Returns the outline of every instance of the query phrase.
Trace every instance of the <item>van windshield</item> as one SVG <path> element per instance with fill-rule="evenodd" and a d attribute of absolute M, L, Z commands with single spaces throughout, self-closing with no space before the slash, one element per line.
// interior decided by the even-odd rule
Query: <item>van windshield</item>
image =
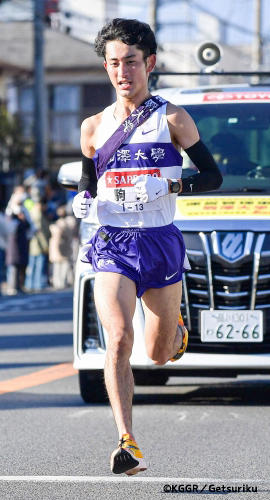
<path fill-rule="evenodd" d="M 223 176 L 223 183 L 218 191 L 233 192 L 246 192 L 270 191 L 270 103 L 261 103 L 227 104 L 208 104 L 184 106 L 196 123 L 201 137 L 213 155 Z M 183 177 L 193 174 L 196 169 L 188 157 L 184 153 Z"/>

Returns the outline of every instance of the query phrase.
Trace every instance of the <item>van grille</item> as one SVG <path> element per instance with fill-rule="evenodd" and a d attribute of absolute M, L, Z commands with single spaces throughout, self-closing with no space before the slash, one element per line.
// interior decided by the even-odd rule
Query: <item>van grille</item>
<path fill-rule="evenodd" d="M 182 313 L 186 324 L 190 331 L 189 340 L 189 352 L 230 353 L 261 353 L 270 351 L 270 233 L 263 233 L 240 232 L 229 233 L 221 232 L 197 233 L 183 232 L 184 239 L 186 244 L 187 252 L 191 266 L 191 270 L 185 273 L 183 281 L 183 296 Z M 200 339 L 200 311 L 210 309 L 233 310 L 262 309 L 264 313 L 264 339 L 262 343 L 202 343 Z M 232 250 L 235 246 L 235 259 Z M 241 244 L 237 246 L 239 239 Z"/>
<path fill-rule="evenodd" d="M 91 279 L 85 281 L 83 292 L 83 301 L 82 336 L 82 346 L 84 352 L 90 351 L 94 347 L 92 346 L 104 348 L 104 340 L 101 334 L 101 330 L 99 326 L 99 322 L 94 302 L 93 283 L 95 282 Z"/>

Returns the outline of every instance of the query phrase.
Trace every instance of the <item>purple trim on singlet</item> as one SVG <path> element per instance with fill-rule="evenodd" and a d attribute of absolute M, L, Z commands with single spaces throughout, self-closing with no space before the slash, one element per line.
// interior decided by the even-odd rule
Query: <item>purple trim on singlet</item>
<path fill-rule="evenodd" d="M 182 234 L 174 224 L 170 224 L 166 226 L 150 228 L 119 228 L 108 226 L 102 226 L 93 237 L 88 244 L 88 250 L 85 256 L 87 261 L 92 264 L 94 272 L 112 272 L 124 275 L 136 283 L 137 297 L 141 297 L 146 290 L 150 288 L 161 288 L 175 283 L 182 280 L 182 275 L 184 271 L 185 246 Z"/>
<path fill-rule="evenodd" d="M 111 136 L 95 154 L 93 158 L 95 165 L 98 180 L 107 169 L 107 164 L 110 158 L 113 154 L 141 124 L 149 118 L 153 112 L 166 103 L 168 101 L 157 95 L 156 96 L 152 96 L 144 101 L 140 106 L 130 113 L 130 114 Z"/>
<path fill-rule="evenodd" d="M 171 166 L 182 166 L 183 160 L 181 155 L 171 143 L 157 142 L 149 142 L 145 143 L 133 143 L 123 144 L 110 159 L 107 165 L 107 170 L 118 168 L 142 168 L 157 167 L 159 168 Z"/>

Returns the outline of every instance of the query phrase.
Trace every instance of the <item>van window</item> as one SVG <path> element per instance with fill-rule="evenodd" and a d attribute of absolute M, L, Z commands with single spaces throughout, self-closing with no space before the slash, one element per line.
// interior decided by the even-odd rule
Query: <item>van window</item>
<path fill-rule="evenodd" d="M 213 155 L 219 167 L 224 179 L 221 190 L 249 189 L 270 190 L 270 103 L 261 103 L 229 104 L 213 104 L 184 106 L 193 118 L 198 128 L 201 137 Z M 194 167 L 186 155 L 184 159 L 183 173 L 190 174 Z"/>

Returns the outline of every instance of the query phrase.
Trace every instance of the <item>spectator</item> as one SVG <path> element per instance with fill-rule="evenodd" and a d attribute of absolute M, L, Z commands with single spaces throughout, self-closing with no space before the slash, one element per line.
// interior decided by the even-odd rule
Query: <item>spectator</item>
<path fill-rule="evenodd" d="M 16 186 L 7 206 L 6 211 L 9 231 L 7 237 L 6 255 L 7 277 L 7 295 L 14 295 L 23 290 L 26 268 L 28 261 L 29 242 L 28 237 L 29 236 L 28 232 L 31 226 L 29 219 L 29 215 L 23 204 L 25 199 L 25 191 L 23 186 Z"/>
<path fill-rule="evenodd" d="M 37 291 L 46 288 L 48 285 L 48 262 L 49 240 L 50 237 L 49 222 L 44 212 L 45 212 L 46 207 L 37 189 L 36 193 L 31 193 L 33 204 L 30 210 L 30 214 L 35 230 L 35 231 L 30 241 L 29 252 L 29 260 L 26 272 L 25 288 L 30 291 L 33 290 Z"/>
<path fill-rule="evenodd" d="M 3 213 L 0 212 L 0 296 L 2 290 L 1 286 L 2 284 L 5 280 L 4 275 L 5 277 L 5 258 L 6 246 L 8 234 L 8 226 L 6 218 Z"/>
<path fill-rule="evenodd" d="M 48 176 L 48 172 L 45 170 L 39 170 L 35 171 L 31 169 L 25 174 L 27 174 L 24 180 L 24 186 L 29 189 L 31 190 L 32 186 L 33 186 L 37 187 L 43 199 L 46 194 L 46 185 L 47 187 L 49 177 Z"/>
<path fill-rule="evenodd" d="M 54 223 L 50 225 L 51 236 L 49 244 L 49 259 L 52 264 L 52 284 L 54 288 L 59 289 L 72 285 L 73 281 L 73 241 L 77 233 L 77 225 L 73 216 L 67 214 L 65 206 L 60 206 L 57 210 L 58 219 Z"/>
<path fill-rule="evenodd" d="M 22 185 L 17 185 L 19 186 L 15 186 L 6 208 L 6 215 L 10 216 L 17 212 L 19 207 L 23 205 L 27 197 L 26 188 Z"/>

